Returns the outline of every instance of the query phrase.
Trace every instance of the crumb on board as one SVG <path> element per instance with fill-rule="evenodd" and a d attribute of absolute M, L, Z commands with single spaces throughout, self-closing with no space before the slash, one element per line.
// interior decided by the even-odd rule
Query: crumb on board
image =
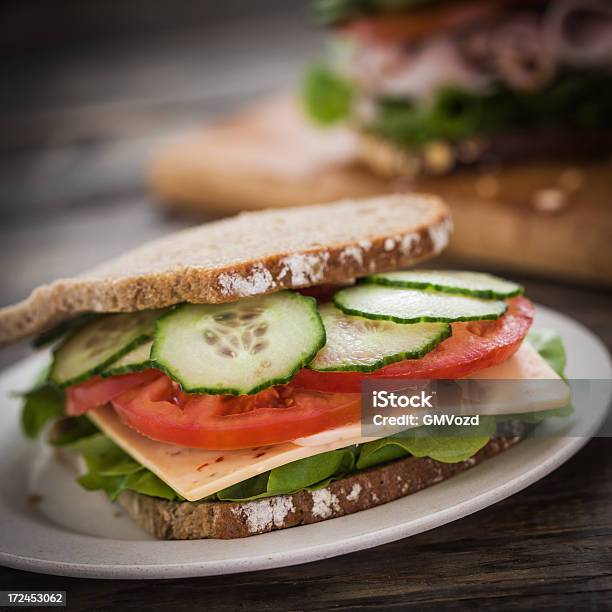
<path fill-rule="evenodd" d="M 538 189 L 533 195 L 532 200 L 532 204 L 536 211 L 547 214 L 551 214 L 559 212 L 567 206 L 568 202 L 568 196 L 563 190 L 555 188 Z"/>

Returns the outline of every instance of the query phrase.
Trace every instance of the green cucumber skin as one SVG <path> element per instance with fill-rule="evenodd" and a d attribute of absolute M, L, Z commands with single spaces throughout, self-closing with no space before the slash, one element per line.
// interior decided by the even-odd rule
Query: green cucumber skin
<path fill-rule="evenodd" d="M 316 298 L 297 294 L 303 299 L 307 299 L 311 306 L 311 313 L 318 322 L 321 332 L 319 341 L 312 352 L 305 357 L 287 376 L 268 380 L 252 388 L 245 392 L 234 388 L 218 388 L 198 387 L 190 388 L 183 386 L 179 376 L 157 359 L 157 341 L 163 320 L 173 312 L 188 305 L 187 303 L 181 304 L 171 311 L 163 315 L 155 321 L 155 327 L 153 345 L 151 351 L 151 366 L 163 372 L 181 386 L 182 390 L 187 393 L 194 394 L 221 395 L 231 395 L 235 396 L 246 395 L 253 395 L 272 386 L 285 384 L 291 381 L 299 371 L 311 362 L 326 343 L 325 327 L 318 311 Z M 288 291 L 289 295 L 296 293 Z"/>
<path fill-rule="evenodd" d="M 54 377 L 53 366 L 50 373 L 49 379 L 63 389 L 83 382 L 97 375 L 101 375 L 105 371 L 116 361 L 142 344 L 150 340 L 150 335 L 143 334 L 135 339 L 116 353 L 90 370 L 72 379 L 62 382 L 57 381 Z M 55 355 L 69 339 L 70 335 L 53 351 L 54 362 L 55 364 Z"/>
<path fill-rule="evenodd" d="M 149 347 L 148 357 L 139 361 L 134 361 L 126 363 L 123 365 L 116 365 L 120 364 L 123 358 L 120 358 L 114 362 L 115 365 L 111 364 L 105 371 L 101 372 L 100 376 L 104 378 L 138 372 L 151 368 L 152 366 L 150 358 L 150 349 Z M 148 342 L 139 346 L 143 347 L 152 342 L 152 338 L 150 338 Z M 125 354 L 129 357 L 129 352 Z M 139 350 L 137 346 L 135 350 Z"/>
<path fill-rule="evenodd" d="M 452 327 L 448 323 L 439 336 L 419 351 L 407 352 L 398 353 L 394 355 L 386 356 L 382 359 L 374 364 L 361 366 L 357 365 L 349 365 L 332 368 L 311 368 L 309 365 L 308 368 L 318 372 L 373 372 L 387 365 L 409 359 L 420 359 L 437 347 L 442 342 L 452 336 Z M 363 317 L 372 319 L 375 317 Z"/>
<path fill-rule="evenodd" d="M 503 312 L 498 315 L 476 316 L 471 317 L 467 316 L 454 318 L 442 317 L 430 317 L 426 316 L 406 319 L 389 315 L 371 314 L 362 312 L 343 306 L 336 293 L 333 298 L 333 302 L 335 306 L 348 315 L 358 316 L 373 320 L 387 320 L 402 324 L 410 324 L 422 322 L 443 322 L 447 323 L 473 321 L 478 320 L 497 320 L 507 312 L 508 307 L 507 303 Z"/>
<path fill-rule="evenodd" d="M 108 378 L 114 376 L 128 374 L 142 371 L 144 370 L 154 368 L 153 364 L 150 360 L 139 364 L 130 365 L 114 368 L 110 367 L 102 372 L 99 373 L 102 378 Z M 147 340 L 151 340 L 148 337 Z M 132 348 L 138 348 L 136 346 Z"/>
<path fill-rule="evenodd" d="M 464 295 L 472 297 L 477 297 L 485 299 L 490 299 L 503 300 L 524 294 L 524 287 L 519 287 L 516 291 L 509 293 L 502 293 L 489 290 L 470 290 L 457 287 L 452 287 L 432 283 L 413 281 L 398 281 L 390 280 L 380 276 L 372 275 L 358 280 L 358 284 L 372 284 L 400 288 L 404 288 L 435 291 L 444 293 Z"/>

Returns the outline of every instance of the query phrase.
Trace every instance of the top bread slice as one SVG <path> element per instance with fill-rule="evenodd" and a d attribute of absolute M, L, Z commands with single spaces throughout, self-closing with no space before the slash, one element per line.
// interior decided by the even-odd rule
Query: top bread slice
<path fill-rule="evenodd" d="M 358 200 L 349 200 L 326 204 L 251 212 L 178 232 L 142 246 L 74 278 L 62 279 L 38 288 L 24 301 L 0 310 L 0 344 L 5 344 L 42 331 L 82 312 L 127 312 L 167 306 L 181 302 L 204 303 L 221 303 L 234 301 L 243 297 L 274 292 L 283 289 L 344 282 L 366 274 L 404 267 L 437 254 L 446 246 L 451 228 L 450 211 L 438 197 L 411 194 L 401 194 Z"/>

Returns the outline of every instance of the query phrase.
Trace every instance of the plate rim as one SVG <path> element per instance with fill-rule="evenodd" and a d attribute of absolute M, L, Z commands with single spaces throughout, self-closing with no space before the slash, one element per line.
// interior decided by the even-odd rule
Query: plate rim
<path fill-rule="evenodd" d="M 301 564 L 363 550 L 415 535 L 460 519 L 493 505 L 543 478 L 559 467 L 579 451 L 593 436 L 558 438 L 540 463 L 526 474 L 519 474 L 510 480 L 502 481 L 496 488 L 481 491 L 473 498 L 438 510 L 431 515 L 422 516 L 407 522 L 402 522 L 348 536 L 340 541 L 332 541 L 303 547 L 297 550 L 284 550 L 271 554 L 264 551 L 256 555 L 227 559 L 215 559 L 170 563 L 121 564 L 120 560 L 114 564 L 99 564 L 43 559 L 32 556 L 0 551 L 0 564 L 16 569 L 62 576 L 107 579 L 158 579 L 232 574 Z M 612 364 L 607 347 L 594 333 L 581 323 L 553 309 L 537 305 L 537 310 L 545 318 L 557 319 L 565 327 L 573 330 L 605 353 L 607 360 L 604 366 L 612 378 Z M 152 541 L 124 542 L 130 546 L 139 545 L 152 549 L 166 545 L 196 544 L 201 541 L 179 542 Z M 0 372 L 0 377 L 4 378 L 16 373 L 41 355 L 34 355 Z M 101 539 L 75 533 L 75 537 L 97 541 Z M 507 449 L 504 454 L 516 452 L 516 448 Z M 343 520 L 350 517 L 341 517 L 332 521 Z M 348 516 L 364 515 L 367 511 Z M 106 539 L 110 542 L 123 542 L 118 540 Z M 488 460 L 494 463 L 498 456 Z M 316 524 L 297 528 L 315 527 Z M 0 506 L 0 517 L 4 510 Z M 283 530 L 273 533 L 284 534 Z M 523 445 L 533 441 L 527 440 Z"/>

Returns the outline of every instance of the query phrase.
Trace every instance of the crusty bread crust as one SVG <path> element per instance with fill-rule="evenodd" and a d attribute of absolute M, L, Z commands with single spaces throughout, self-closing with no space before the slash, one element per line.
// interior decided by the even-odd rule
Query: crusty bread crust
<path fill-rule="evenodd" d="M 338 517 L 374 507 L 400 498 L 442 481 L 470 468 L 516 444 L 521 438 L 494 438 L 472 458 L 459 463 L 443 463 L 427 458 L 408 457 L 333 482 L 327 487 L 313 491 L 301 491 L 292 495 L 282 495 L 246 502 L 170 502 L 126 491 L 121 494 L 118 501 L 132 519 L 148 532 L 159 539 L 178 540 L 212 538 L 229 539 L 245 537 Z"/>
<path fill-rule="evenodd" d="M 232 218 L 181 231 L 150 243 L 72 279 L 62 279 L 38 288 L 24 301 L 0 310 L 0 345 L 42 331 L 81 312 L 127 312 L 162 307 L 182 302 L 203 303 L 225 303 L 248 296 L 329 283 L 345 282 L 355 277 L 410 265 L 439 253 L 447 244 L 451 226 L 449 210 L 440 199 L 432 196 L 402 194 L 319 205 L 244 213 Z"/>

